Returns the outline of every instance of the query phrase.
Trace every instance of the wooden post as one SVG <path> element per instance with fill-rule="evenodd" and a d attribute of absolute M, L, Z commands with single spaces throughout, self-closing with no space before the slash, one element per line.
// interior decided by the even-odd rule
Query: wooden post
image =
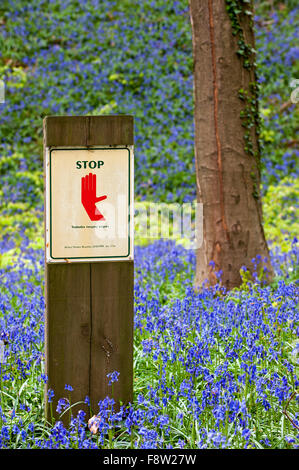
<path fill-rule="evenodd" d="M 90 399 L 92 413 L 97 414 L 99 401 L 107 396 L 111 396 L 111 388 L 108 384 L 107 374 L 117 370 L 120 374 L 118 381 L 113 388 L 113 398 L 124 403 L 132 402 L 133 398 L 133 285 L 134 281 L 133 260 L 114 261 L 51 263 L 45 261 L 45 297 L 46 303 L 45 326 L 45 371 L 48 377 L 45 389 L 45 405 L 46 419 L 50 422 L 52 411 L 55 419 L 60 415 L 56 411 L 57 401 L 61 398 L 70 396 L 72 404 L 84 400 L 87 395 Z M 55 147 L 81 147 L 88 148 L 96 146 L 133 146 L 133 116 L 118 116 L 49 116 L 44 119 L 44 152 Z M 72 408 L 73 417 L 80 408 L 89 413 L 89 407 L 81 403 Z M 52 405 L 48 403 L 47 395 L 50 388 L 55 394 Z M 65 391 L 65 385 L 72 385 L 73 392 Z M 61 420 L 68 422 L 70 413 L 66 413 Z"/>

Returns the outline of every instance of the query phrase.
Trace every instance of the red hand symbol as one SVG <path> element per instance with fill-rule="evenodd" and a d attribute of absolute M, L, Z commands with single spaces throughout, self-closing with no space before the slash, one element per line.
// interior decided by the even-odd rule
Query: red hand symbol
<path fill-rule="evenodd" d="M 107 196 L 96 197 L 96 176 L 97 175 L 90 173 L 81 179 L 81 201 L 91 221 L 95 221 L 100 220 L 105 220 L 104 216 L 100 212 L 97 208 L 95 204 L 100 201 L 101 201 L 107 198 Z"/>

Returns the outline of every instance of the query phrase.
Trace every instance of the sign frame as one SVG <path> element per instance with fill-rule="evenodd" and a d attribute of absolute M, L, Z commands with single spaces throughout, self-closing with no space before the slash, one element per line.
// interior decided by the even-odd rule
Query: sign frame
<path fill-rule="evenodd" d="M 134 258 L 134 145 L 105 145 L 83 146 L 58 146 L 45 147 L 45 251 L 46 263 L 77 263 L 119 261 L 132 261 Z M 101 150 L 112 150 L 115 149 L 128 150 L 128 237 L 128 252 L 126 255 L 114 256 L 85 256 L 76 257 L 72 256 L 62 257 L 54 257 L 52 251 L 53 242 L 52 201 L 52 195 L 53 177 L 51 163 L 51 155 L 53 151 Z"/>

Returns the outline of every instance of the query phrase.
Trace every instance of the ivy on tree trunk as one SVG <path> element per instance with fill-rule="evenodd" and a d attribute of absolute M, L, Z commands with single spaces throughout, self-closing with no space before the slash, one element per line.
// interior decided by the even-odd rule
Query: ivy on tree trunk
<path fill-rule="evenodd" d="M 261 258 L 259 265 L 263 270 L 266 280 L 271 280 L 273 273 L 262 223 L 262 210 L 260 194 L 260 167 L 258 89 L 256 74 L 253 22 L 253 6 L 251 0 L 190 0 L 190 14 L 192 29 L 194 68 L 194 87 L 195 149 L 197 192 L 198 202 L 203 203 L 203 244 L 197 251 L 196 284 L 199 288 L 206 279 L 212 285 L 216 283 L 220 273 L 222 284 L 228 289 L 239 286 L 242 282 L 240 270 L 243 266 L 252 269 L 252 259 L 260 254 Z"/>

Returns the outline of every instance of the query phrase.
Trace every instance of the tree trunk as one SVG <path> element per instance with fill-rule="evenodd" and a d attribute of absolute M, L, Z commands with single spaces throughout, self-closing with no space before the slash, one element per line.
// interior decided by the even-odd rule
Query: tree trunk
<path fill-rule="evenodd" d="M 203 245 L 197 250 L 196 285 L 200 287 L 206 279 L 210 285 L 217 283 L 217 272 L 222 271 L 222 283 L 228 290 L 241 284 L 240 267 L 245 266 L 251 270 L 253 266 L 251 260 L 258 255 L 262 257 L 264 269 L 267 268 L 268 281 L 273 274 L 262 224 L 262 211 L 259 187 L 260 183 L 260 153 L 258 136 L 259 124 L 255 60 L 252 5 L 244 0 L 190 0 L 190 14 L 192 29 L 194 63 L 195 121 L 195 152 L 198 202 L 203 203 Z"/>

